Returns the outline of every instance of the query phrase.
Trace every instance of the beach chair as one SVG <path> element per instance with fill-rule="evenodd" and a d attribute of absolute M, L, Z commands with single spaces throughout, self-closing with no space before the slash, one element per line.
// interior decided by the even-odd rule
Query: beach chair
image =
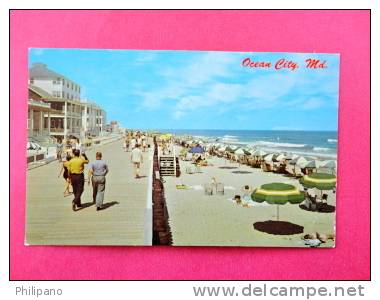
<path fill-rule="evenodd" d="M 186 166 L 186 173 L 189 174 L 194 174 L 194 172 L 192 166 Z"/>
<path fill-rule="evenodd" d="M 216 188 L 216 194 L 220 195 L 224 195 L 224 184 L 221 183 L 217 183 Z"/>
<path fill-rule="evenodd" d="M 204 191 L 205 195 L 208 195 L 209 196 L 213 194 L 213 188 L 211 184 L 207 183 L 205 184 L 204 185 Z"/>

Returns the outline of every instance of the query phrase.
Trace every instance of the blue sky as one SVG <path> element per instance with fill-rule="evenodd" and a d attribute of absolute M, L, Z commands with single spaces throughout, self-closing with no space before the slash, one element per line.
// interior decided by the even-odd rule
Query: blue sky
<path fill-rule="evenodd" d="M 108 120 L 118 120 L 126 128 L 188 129 L 287 130 L 337 130 L 337 120 L 339 81 L 339 55 L 331 54 L 260 53 L 236 52 L 172 51 L 46 49 L 33 49 L 29 53 L 29 66 L 38 61 L 47 64 L 49 68 L 70 78 L 82 86 L 82 97 L 96 102 L 106 110 Z M 297 70 L 245 68 L 241 64 L 242 60 L 248 57 L 254 61 L 269 61 L 274 63 L 281 58 L 298 62 L 300 66 Z M 327 61 L 328 69 L 307 69 L 303 67 L 306 58 L 313 58 Z"/>

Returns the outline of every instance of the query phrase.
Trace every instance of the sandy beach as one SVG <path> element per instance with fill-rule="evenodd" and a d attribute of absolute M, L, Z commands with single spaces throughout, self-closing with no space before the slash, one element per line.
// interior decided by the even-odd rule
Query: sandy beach
<path fill-rule="evenodd" d="M 278 182 L 289 183 L 301 188 L 300 184 L 297 179 L 280 174 L 269 172 L 243 165 L 213 156 L 206 159 L 212 166 L 201 167 L 200 173 L 186 174 L 186 167 L 193 166 L 189 161 L 180 161 L 181 177 L 164 177 L 165 194 L 169 213 L 169 219 L 173 240 L 173 245 L 179 246 L 183 245 L 204 246 L 239 246 L 308 247 L 301 238 L 306 234 L 316 232 L 330 234 L 334 233 L 335 219 L 335 212 L 326 213 L 302 209 L 299 205 L 286 204 L 280 206 L 280 221 L 286 221 L 304 227 L 303 233 L 287 235 L 276 235 L 263 232 L 254 229 L 253 224 L 257 222 L 276 220 L 276 205 L 259 205 L 251 207 L 244 207 L 231 201 L 234 196 L 243 194 L 243 187 L 247 185 L 256 188 L 265 183 Z M 225 185 L 225 195 L 205 195 L 202 186 L 206 183 L 210 183 L 213 177 Z M 336 196 L 333 192 L 328 191 L 328 204 L 335 206 Z M 328 239 L 327 243 L 322 243 L 320 247 L 334 247 L 334 241 Z M 177 189 L 176 185 L 186 185 L 190 189 Z M 178 154 L 181 148 L 176 145 L 176 153 Z"/>

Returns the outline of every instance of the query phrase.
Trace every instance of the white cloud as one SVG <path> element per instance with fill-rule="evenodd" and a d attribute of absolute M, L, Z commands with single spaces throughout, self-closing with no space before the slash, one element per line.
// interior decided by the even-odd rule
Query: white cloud
<path fill-rule="evenodd" d="M 322 107 L 325 103 L 322 99 L 318 98 L 311 98 L 302 103 L 301 107 L 306 110 L 310 110 Z"/>
<path fill-rule="evenodd" d="M 245 111 L 264 109 L 268 109 L 278 106 L 309 110 L 318 108 L 325 105 L 327 101 L 333 101 L 337 91 L 335 76 L 338 75 L 333 71 L 311 73 L 302 69 L 293 72 L 289 70 L 271 71 L 260 73 L 255 72 L 250 80 L 237 83 L 225 83 L 234 82 L 241 77 L 241 73 L 234 73 L 236 65 L 239 61 L 237 53 L 215 52 L 207 52 L 201 55 L 193 56 L 178 66 L 163 69 L 161 65 L 154 77 L 158 74 L 163 81 L 162 86 L 148 91 L 138 92 L 142 99 L 141 108 L 151 110 L 158 110 L 164 108 L 170 110 L 174 119 L 178 119 L 199 108 L 210 107 L 214 113 L 223 113 L 231 107 L 239 108 Z M 317 97 L 321 95 L 329 94 L 330 98 L 322 99 Z M 306 56 L 295 55 L 294 58 L 299 60 Z"/>

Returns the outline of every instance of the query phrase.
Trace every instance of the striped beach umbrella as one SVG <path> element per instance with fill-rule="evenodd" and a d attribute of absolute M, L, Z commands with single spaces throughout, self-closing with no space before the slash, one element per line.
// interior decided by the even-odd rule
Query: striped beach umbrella
<path fill-rule="evenodd" d="M 311 173 L 313 174 L 306 175 L 300 179 L 300 183 L 304 186 L 308 188 L 316 188 L 322 191 L 323 190 L 331 190 L 335 188 L 336 186 L 336 176 L 332 174 L 324 173 Z"/>
<path fill-rule="evenodd" d="M 304 194 L 299 191 L 294 185 L 288 184 L 275 182 L 273 183 L 265 184 L 258 188 L 253 191 L 251 196 L 252 200 L 256 202 L 260 202 L 260 203 L 265 201 L 270 204 L 277 204 L 277 220 L 279 220 L 279 205 L 283 205 L 287 203 L 296 204 L 300 203 L 305 199 Z"/>

